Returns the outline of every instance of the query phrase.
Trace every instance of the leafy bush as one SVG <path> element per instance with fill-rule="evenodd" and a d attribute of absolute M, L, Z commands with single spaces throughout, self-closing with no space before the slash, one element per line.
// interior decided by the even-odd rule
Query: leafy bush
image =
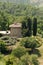
<path fill-rule="evenodd" d="M 42 43 L 41 39 L 36 37 L 26 37 L 28 38 L 23 38 L 21 42 L 19 43 L 26 48 L 29 48 L 34 49 L 40 47 Z"/>
<path fill-rule="evenodd" d="M 25 54 L 26 54 L 26 51 L 24 47 L 19 47 L 15 49 L 14 49 L 12 53 L 13 55 L 19 58 Z"/>
<path fill-rule="evenodd" d="M 0 39 L 4 40 L 8 40 L 10 38 L 7 36 L 5 36 Z"/>
<path fill-rule="evenodd" d="M 43 32 L 41 33 L 42 35 L 42 39 L 43 37 Z"/>
<path fill-rule="evenodd" d="M 13 63 L 9 58 L 8 61 L 7 60 L 6 65 L 13 65 Z"/>
<path fill-rule="evenodd" d="M 22 36 L 25 37 L 27 36 L 27 33 L 28 29 L 22 29 Z"/>
<path fill-rule="evenodd" d="M 8 46 L 11 45 L 15 45 L 15 44 L 17 40 L 16 39 L 9 36 L 4 36 L 0 38 L 1 40 L 5 41 L 6 44 L 4 44 Z"/>
<path fill-rule="evenodd" d="M 37 65 L 39 65 L 39 63 L 37 59 L 37 56 L 35 55 L 31 55 L 32 64 Z"/>
<path fill-rule="evenodd" d="M 29 65 L 30 63 L 30 58 L 28 54 L 26 54 L 21 57 L 22 65 Z"/>
<path fill-rule="evenodd" d="M 4 55 L 0 53 L 0 60 L 2 60 Z"/>
<path fill-rule="evenodd" d="M 14 56 L 13 55 L 9 55 L 8 57 L 7 55 L 6 64 L 7 65 L 22 65 L 20 60 Z"/>
<path fill-rule="evenodd" d="M 21 57 L 22 65 L 39 65 L 39 63 L 37 59 L 37 56 L 35 55 L 31 55 L 31 56 L 27 54 L 26 54 Z"/>
<path fill-rule="evenodd" d="M 37 56 L 35 55 L 30 55 L 28 53 L 24 54 L 24 55 L 20 57 L 20 59 L 12 55 L 7 56 L 6 63 L 6 65 L 39 65 L 39 63 L 37 59 Z"/>
<path fill-rule="evenodd" d="M 1 40 L 0 41 L 0 52 L 5 53 L 6 53 L 6 49 L 7 51 L 5 44 L 5 42 Z"/>

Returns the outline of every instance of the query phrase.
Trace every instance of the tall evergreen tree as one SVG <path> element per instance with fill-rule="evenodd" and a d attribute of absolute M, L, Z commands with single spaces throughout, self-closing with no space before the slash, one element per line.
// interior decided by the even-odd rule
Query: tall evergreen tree
<path fill-rule="evenodd" d="M 27 23 L 27 27 L 28 31 L 27 32 L 28 36 L 31 36 L 32 32 L 32 20 L 29 18 L 28 17 Z"/>
<path fill-rule="evenodd" d="M 37 34 L 37 18 L 34 18 L 33 21 L 33 35 L 36 36 Z"/>
<path fill-rule="evenodd" d="M 26 37 L 27 28 L 26 23 L 25 21 L 22 21 L 22 36 L 25 37 Z"/>
<path fill-rule="evenodd" d="M 26 26 L 26 22 L 24 21 L 22 21 L 22 29 L 26 29 L 27 27 Z"/>

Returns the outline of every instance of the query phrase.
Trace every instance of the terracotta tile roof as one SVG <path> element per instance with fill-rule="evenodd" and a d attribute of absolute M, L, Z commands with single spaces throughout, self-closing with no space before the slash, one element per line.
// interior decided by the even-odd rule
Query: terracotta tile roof
<path fill-rule="evenodd" d="M 21 27 L 21 23 L 16 23 L 12 24 L 8 27 L 18 27 L 16 28 Z"/>

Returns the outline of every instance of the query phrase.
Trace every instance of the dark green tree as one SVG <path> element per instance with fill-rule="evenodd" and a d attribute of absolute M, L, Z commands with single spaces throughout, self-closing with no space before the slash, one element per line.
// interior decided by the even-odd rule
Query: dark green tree
<path fill-rule="evenodd" d="M 7 30 L 7 26 L 6 26 L 8 22 L 6 17 L 8 16 L 5 16 L 4 12 L 2 12 L 1 15 L 2 19 L 0 21 L 1 30 Z"/>
<path fill-rule="evenodd" d="M 25 21 L 22 21 L 22 29 L 26 29 L 27 28 L 26 23 Z"/>
<path fill-rule="evenodd" d="M 5 42 L 1 40 L 0 43 L 0 52 L 2 53 L 6 53 L 7 51 L 7 49 L 5 45 Z"/>
<path fill-rule="evenodd" d="M 36 36 L 37 34 L 37 18 L 34 18 L 33 21 L 33 35 Z"/>
<path fill-rule="evenodd" d="M 28 36 L 31 36 L 32 32 L 32 20 L 29 18 L 28 17 L 27 23 L 27 27 L 28 31 L 27 32 Z"/>
<path fill-rule="evenodd" d="M 26 35 L 27 29 L 26 22 L 24 21 L 22 21 L 22 36 L 25 37 Z"/>

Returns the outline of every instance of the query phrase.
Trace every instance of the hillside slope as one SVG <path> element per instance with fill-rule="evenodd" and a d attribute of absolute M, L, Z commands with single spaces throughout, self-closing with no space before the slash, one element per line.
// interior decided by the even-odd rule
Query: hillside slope
<path fill-rule="evenodd" d="M 38 5 L 36 4 L 42 5 L 43 4 L 43 0 L 0 0 L 0 2 L 5 2 L 9 1 L 7 2 L 17 3 L 21 3 L 24 4 L 22 3 L 29 4 L 34 4 Z"/>

